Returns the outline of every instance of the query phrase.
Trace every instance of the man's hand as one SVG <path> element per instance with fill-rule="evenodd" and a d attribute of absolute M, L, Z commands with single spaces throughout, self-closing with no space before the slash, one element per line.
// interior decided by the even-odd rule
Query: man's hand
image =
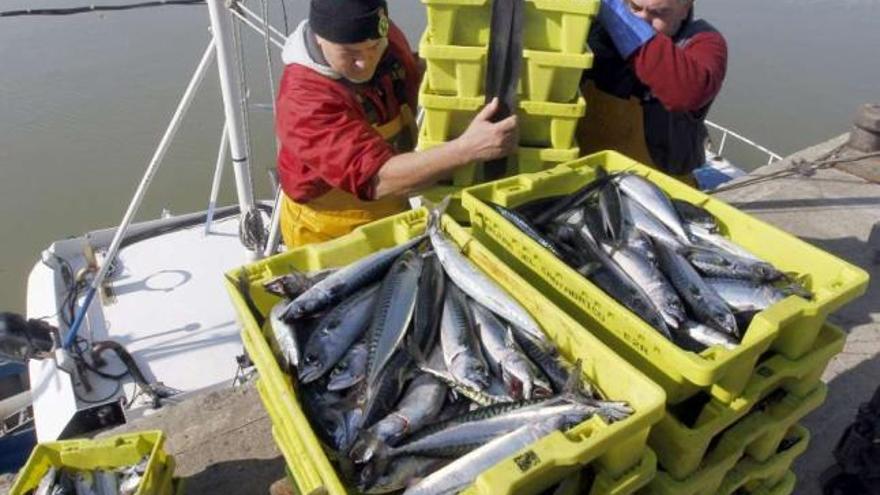
<path fill-rule="evenodd" d="M 455 140 L 467 158 L 466 162 L 477 161 L 489 161 L 507 156 L 515 150 L 518 142 L 518 124 L 516 114 L 496 123 L 491 122 L 492 116 L 498 111 L 500 103 L 497 96 L 480 111 L 472 121 L 467 129 L 460 137 Z"/>

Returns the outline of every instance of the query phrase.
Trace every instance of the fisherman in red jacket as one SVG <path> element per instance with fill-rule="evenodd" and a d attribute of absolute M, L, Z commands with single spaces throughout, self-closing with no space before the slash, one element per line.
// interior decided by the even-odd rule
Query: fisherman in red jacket
<path fill-rule="evenodd" d="M 495 100 L 480 112 L 463 135 L 443 145 L 420 152 L 412 152 L 418 136 L 414 117 L 421 72 L 402 32 L 389 20 L 386 2 L 382 0 L 311 0 L 309 16 L 286 41 L 282 56 L 286 65 L 277 97 L 276 133 L 280 142 L 278 170 L 284 195 L 281 220 L 282 234 L 287 248 L 328 240 L 346 234 L 358 226 L 404 210 L 407 196 L 448 176 L 457 168 L 474 161 L 487 161 L 508 155 L 515 146 L 517 125 L 515 116 L 493 124 L 490 119 L 499 105 Z"/>
<path fill-rule="evenodd" d="M 694 0 L 603 0 L 598 21 L 590 33 L 589 44 L 595 56 L 593 68 L 585 73 L 582 89 L 588 101 L 588 117 L 582 120 L 578 133 L 582 150 L 588 153 L 606 149 L 613 149 L 694 185 L 693 170 L 705 163 L 705 144 L 708 137 L 705 120 L 711 105 L 721 88 L 727 65 L 727 46 L 723 36 L 706 21 L 694 19 Z"/>

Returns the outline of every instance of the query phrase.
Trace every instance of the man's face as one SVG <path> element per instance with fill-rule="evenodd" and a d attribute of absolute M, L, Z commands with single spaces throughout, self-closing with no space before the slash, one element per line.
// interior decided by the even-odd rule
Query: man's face
<path fill-rule="evenodd" d="M 687 17 L 694 0 L 626 0 L 631 10 L 637 15 L 649 23 L 657 31 L 672 37 L 679 29 L 682 23 Z"/>
<path fill-rule="evenodd" d="M 368 40 L 360 43 L 346 44 L 334 43 L 317 36 L 317 41 L 330 67 L 350 81 L 356 83 L 368 82 L 373 76 L 388 44 L 387 38 Z"/>

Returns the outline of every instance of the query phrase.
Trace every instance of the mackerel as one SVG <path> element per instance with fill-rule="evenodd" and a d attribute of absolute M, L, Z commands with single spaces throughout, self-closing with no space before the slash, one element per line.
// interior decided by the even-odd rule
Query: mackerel
<path fill-rule="evenodd" d="M 516 398 L 532 399 L 534 394 L 544 397 L 552 395 L 553 391 L 550 385 L 543 378 L 538 370 L 522 353 L 515 341 L 510 329 L 503 324 L 492 312 L 472 300 L 471 306 L 480 338 L 485 350 L 485 355 L 492 368 L 495 375 L 502 377 L 509 393 Z"/>
<path fill-rule="evenodd" d="M 556 431 L 568 426 L 566 418 L 556 416 L 540 422 L 529 424 L 496 439 L 484 445 L 457 459 L 443 468 L 433 473 L 415 485 L 405 490 L 404 495 L 441 495 L 457 493 L 473 482 L 479 474 L 539 440 Z"/>
<path fill-rule="evenodd" d="M 352 346 L 330 373 L 327 388 L 330 391 L 338 391 L 348 389 L 361 382 L 364 378 L 366 374 L 366 370 L 368 351 L 366 343 L 363 341 Z"/>
<path fill-rule="evenodd" d="M 684 244 L 689 245 L 691 241 L 679 216 L 668 196 L 657 186 L 643 177 L 630 173 L 625 173 L 618 176 L 615 181 L 623 193 L 640 204 L 668 228 Z"/>
<path fill-rule="evenodd" d="M 374 284 L 364 289 L 345 300 L 321 317 L 316 327 L 312 332 L 305 346 L 302 365 L 299 370 L 299 379 L 304 383 L 310 383 L 323 376 L 333 368 L 352 346 L 356 342 L 363 336 L 369 324 L 374 305 L 377 298 L 378 284 Z"/>
<path fill-rule="evenodd" d="M 334 272 L 314 285 L 288 304 L 282 316 L 285 320 L 296 319 L 320 311 L 341 301 L 358 290 L 380 279 L 399 256 L 422 242 L 426 237 L 419 236 L 403 244 L 378 251 L 340 269 Z"/>
<path fill-rule="evenodd" d="M 513 324 L 528 332 L 538 341 L 549 346 L 549 341 L 534 318 L 515 300 L 464 256 L 458 246 L 451 242 L 440 229 L 440 218 L 442 211 L 439 207 L 431 210 L 428 230 L 431 242 L 449 278 L 468 295 L 495 313 L 501 315 Z"/>
<path fill-rule="evenodd" d="M 367 383 L 368 387 L 374 383 L 393 353 L 399 349 L 412 319 L 416 300 L 418 283 L 423 263 L 422 257 L 413 251 L 407 251 L 391 266 L 380 288 L 367 336 L 368 353 L 367 370 Z"/>
<path fill-rule="evenodd" d="M 489 381 L 487 364 L 481 352 L 478 338 L 475 332 L 473 316 L 465 295 L 453 284 L 447 290 L 441 319 L 440 340 L 445 364 L 451 375 L 458 381 L 472 388 L 479 390 L 484 390 L 488 387 Z"/>
<path fill-rule="evenodd" d="M 785 292 L 770 285 L 756 284 L 744 281 L 719 278 L 710 278 L 706 281 L 718 294 L 725 303 L 736 312 L 748 312 L 763 311 L 788 296 Z"/>
<path fill-rule="evenodd" d="M 657 247 L 661 266 L 683 298 L 687 301 L 692 312 L 704 323 L 738 338 L 742 337 L 734 316 L 716 291 L 709 285 L 702 278 L 684 257 L 663 245 L 658 243 Z"/>

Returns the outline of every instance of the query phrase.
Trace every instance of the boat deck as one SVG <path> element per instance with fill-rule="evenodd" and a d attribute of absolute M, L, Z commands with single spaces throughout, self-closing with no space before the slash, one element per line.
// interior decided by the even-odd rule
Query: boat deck
<path fill-rule="evenodd" d="M 92 341 L 113 340 L 123 345 L 133 355 L 149 382 L 160 382 L 181 395 L 170 400 L 179 400 L 185 394 L 230 384 L 237 371 L 236 356 L 243 353 L 234 311 L 222 283 L 224 271 L 246 262 L 245 253 L 239 242 L 237 215 L 214 223 L 211 233 L 206 236 L 203 223 L 136 242 L 121 250 L 115 270 L 109 278 L 109 296 L 102 298 L 101 304 L 93 304 L 80 336 Z M 114 402 L 125 396 L 130 401 L 136 394 L 136 385 L 127 377 L 121 382 L 100 378 L 89 372 L 91 391 L 87 391 L 80 382 L 70 386 L 69 375 L 58 370 L 53 360 L 31 361 L 32 391 L 49 390 L 53 393 L 35 393 L 34 409 L 40 441 L 56 437 L 63 430 L 70 413 L 59 406 L 66 397 L 75 396 L 81 405 Z M 66 291 L 55 269 L 38 262 L 29 279 L 28 316 L 33 317 L 56 314 Z M 87 265 L 83 254 L 84 238 L 57 242 L 49 249 L 69 262 L 74 272 Z M 131 419 L 149 411 L 142 395 L 125 414 Z M 102 371 L 116 373 L 125 369 L 112 352 L 104 352 L 109 364 Z M 89 244 L 99 247 L 108 242 L 112 232 L 103 231 L 90 236 Z"/>

